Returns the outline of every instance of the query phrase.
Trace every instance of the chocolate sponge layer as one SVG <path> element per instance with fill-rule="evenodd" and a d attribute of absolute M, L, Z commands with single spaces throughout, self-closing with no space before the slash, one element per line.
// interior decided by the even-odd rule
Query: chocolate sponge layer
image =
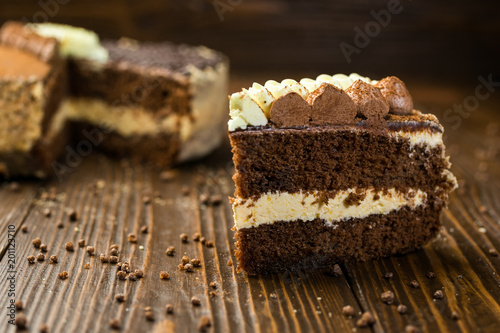
<path fill-rule="evenodd" d="M 291 221 L 282 221 L 238 230 L 235 235 L 237 249 L 236 254 L 240 268 L 252 275 L 289 271 L 310 270 L 329 268 L 337 263 L 365 261 L 391 255 L 408 253 L 419 248 L 437 234 L 440 226 L 439 216 L 443 205 L 441 200 L 430 205 L 420 206 L 414 209 L 407 206 L 384 215 L 374 214 L 362 219 L 354 218 L 334 223 L 334 226 L 326 226 L 324 220 L 318 219 L 305 222 L 301 220 Z"/>

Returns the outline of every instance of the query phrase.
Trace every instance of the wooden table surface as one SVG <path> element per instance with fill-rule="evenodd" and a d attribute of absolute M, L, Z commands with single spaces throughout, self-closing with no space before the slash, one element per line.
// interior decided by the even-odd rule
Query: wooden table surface
<path fill-rule="evenodd" d="M 500 104 L 497 91 L 487 99 L 482 101 L 469 117 L 444 121 L 448 151 L 461 187 L 451 195 L 449 206 L 442 215 L 443 228 L 436 239 L 416 253 L 369 262 L 342 265 L 343 276 L 329 276 L 321 272 L 272 275 L 252 277 L 237 272 L 234 252 L 231 209 L 226 197 L 233 194 L 231 153 L 228 142 L 205 160 L 179 167 L 176 178 L 167 182 L 160 179 L 159 172 L 144 166 L 95 155 L 88 157 L 62 183 L 57 180 L 20 182 L 20 188 L 14 192 L 7 182 L 0 187 L 0 289 L 1 309 L 0 332 L 12 332 L 16 329 L 8 323 L 10 276 L 15 278 L 15 299 L 23 301 L 29 331 L 38 332 L 43 323 L 53 332 L 111 332 L 109 321 L 117 318 L 123 332 L 196 332 L 202 316 L 208 316 L 212 324 L 210 330 L 218 332 L 404 332 L 407 325 L 413 325 L 426 332 L 500 332 L 500 257 L 490 254 L 491 249 L 500 250 Z M 475 94 L 475 84 L 463 88 L 426 82 L 409 84 L 417 105 L 421 110 L 435 113 L 442 119 L 443 111 Z M 118 280 L 115 264 L 100 263 L 99 254 L 108 253 L 111 244 L 119 244 L 119 261 L 129 261 L 132 268 L 141 268 L 146 275 L 138 281 Z M 48 246 L 47 260 L 28 264 L 27 256 L 39 253 L 31 241 L 38 237 Z M 178 270 L 177 266 L 183 255 L 201 260 L 203 266 L 190 273 Z M 233 75 L 231 90 L 235 91 L 255 80 L 271 77 L 260 75 Z M 362 311 L 371 311 L 377 322 L 370 328 L 357 328 L 356 323 Z M 199 198 L 202 194 L 223 196 L 221 205 L 204 205 Z M 382 304 L 380 294 L 388 289 L 395 293 L 395 302 L 391 305 Z M 96 256 L 90 256 L 76 244 L 81 238 L 96 249 Z M 213 249 L 192 240 L 192 235 L 197 232 L 216 245 Z M 356 314 L 353 318 L 342 316 L 342 308 L 347 305 L 354 306 Z M 76 222 L 69 221 L 67 211 L 71 207 L 80 215 Z M 154 321 L 147 321 L 144 309 L 148 305 L 154 312 Z M 9 230 L 14 230 L 15 245 L 8 248 Z M 442 300 L 432 299 L 436 289 L 445 292 Z M 398 304 L 407 305 L 408 314 L 398 314 Z M 65 244 L 71 240 L 75 245 L 75 251 L 65 251 Z M 175 246 L 175 256 L 166 256 L 167 246 Z M 159 279 L 160 270 L 170 273 L 170 280 Z M 137 234 L 137 243 L 131 243 L 126 236 L 131 233 Z M 58 264 L 49 264 L 48 256 L 58 255 Z M 189 234 L 189 243 L 181 243 L 180 233 Z M 70 274 L 65 281 L 56 276 L 63 270 Z M 125 301 L 121 303 L 114 299 L 117 294 L 125 294 Z M 173 304 L 174 314 L 167 314 L 164 307 Z M 201 301 L 200 307 L 191 304 L 193 295 Z M 153 197 L 149 204 L 144 202 L 144 193 Z M 53 212 L 49 218 L 43 214 L 47 207 Z M 409 286 L 414 279 L 419 282 L 419 288 Z M 9 257 L 16 259 L 14 267 L 9 266 Z M 431 271 L 436 273 L 433 280 L 425 276 Z M 393 279 L 383 278 L 388 271 L 393 273 Z M 141 233 L 141 226 L 148 226 L 148 233 Z M 451 318 L 454 311 L 459 315 L 458 321 Z M 209 287 L 210 282 L 216 282 L 217 289 Z"/>

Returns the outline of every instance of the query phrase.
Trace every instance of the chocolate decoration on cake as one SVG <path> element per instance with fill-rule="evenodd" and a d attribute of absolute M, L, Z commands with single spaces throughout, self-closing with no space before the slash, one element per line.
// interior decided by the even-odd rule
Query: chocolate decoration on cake
<path fill-rule="evenodd" d="M 345 91 L 353 100 L 357 107 L 357 112 L 358 116 L 367 117 L 367 123 L 371 125 L 381 124 L 383 122 L 384 118 L 389 112 L 389 105 L 379 89 L 371 85 L 360 80 L 357 80 L 348 88 Z"/>
<path fill-rule="evenodd" d="M 400 115 L 407 115 L 411 113 L 413 109 L 413 102 L 412 97 L 405 85 L 403 81 L 398 78 L 394 76 L 389 76 L 379 81 L 375 86 L 380 89 L 381 92 L 389 104 L 390 108 L 390 113 Z"/>
<path fill-rule="evenodd" d="M 311 125 L 318 125 L 337 124 L 341 125 L 354 123 L 356 115 L 356 106 L 349 96 L 342 90 L 328 83 L 323 83 L 319 88 L 314 91 L 308 96 L 307 101 L 312 106 L 311 121 Z"/>
<path fill-rule="evenodd" d="M 278 98 L 273 104 L 270 111 L 270 121 L 278 127 L 308 126 L 311 112 L 311 107 L 299 94 L 292 92 Z"/>

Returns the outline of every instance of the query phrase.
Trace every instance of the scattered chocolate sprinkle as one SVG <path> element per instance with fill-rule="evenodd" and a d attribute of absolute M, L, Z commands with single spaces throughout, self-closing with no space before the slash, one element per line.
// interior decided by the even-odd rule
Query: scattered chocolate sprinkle
<path fill-rule="evenodd" d="M 196 258 L 192 258 L 194 259 L 191 259 L 191 264 L 195 267 L 201 267 L 201 260 Z"/>
<path fill-rule="evenodd" d="M 206 245 L 208 248 L 212 248 L 215 247 L 215 242 L 213 241 L 208 241 L 207 240 Z"/>
<path fill-rule="evenodd" d="M 118 261 L 118 257 L 116 256 L 110 256 L 109 258 L 109 262 L 113 264 L 116 264 Z"/>
<path fill-rule="evenodd" d="M 110 250 L 116 249 L 118 252 L 119 248 L 119 245 L 115 244 L 114 244 L 110 246 Z"/>
<path fill-rule="evenodd" d="M 115 296 L 115 300 L 117 300 L 119 302 L 124 302 L 125 300 L 125 295 L 121 294 L 116 294 Z"/>
<path fill-rule="evenodd" d="M 20 187 L 20 184 L 17 182 L 12 182 L 10 183 L 9 184 L 9 190 L 13 192 L 15 192 L 19 191 Z"/>
<path fill-rule="evenodd" d="M 490 250 L 489 248 L 489 254 L 494 257 L 498 257 L 498 253 L 496 249 L 491 248 Z"/>
<path fill-rule="evenodd" d="M 74 246 L 72 242 L 67 242 L 65 245 L 65 249 L 68 251 L 72 251 L 74 250 Z"/>
<path fill-rule="evenodd" d="M 144 272 L 140 269 L 135 269 L 134 274 L 139 278 L 143 278 L 144 276 Z"/>
<path fill-rule="evenodd" d="M 193 272 L 193 265 L 189 263 L 184 265 L 184 269 L 188 272 Z"/>
<path fill-rule="evenodd" d="M 455 320 L 459 320 L 460 318 L 460 316 L 458 312 L 454 311 L 453 311 L 451 315 L 452 319 Z"/>
<path fill-rule="evenodd" d="M 160 279 L 169 279 L 170 277 L 169 273 L 168 273 L 165 271 L 161 271 L 160 274 Z"/>
<path fill-rule="evenodd" d="M 40 248 L 41 243 L 42 243 L 40 238 L 36 238 L 32 240 L 32 242 L 35 247 L 36 248 Z"/>
<path fill-rule="evenodd" d="M 119 320 L 120 319 L 115 318 L 111 320 L 110 320 L 109 324 L 112 329 L 116 329 L 117 330 L 121 328 L 121 324 Z"/>
<path fill-rule="evenodd" d="M 44 261 L 45 259 L 45 255 L 43 253 L 39 253 L 38 255 L 37 253 L 36 259 L 39 261 Z"/>
<path fill-rule="evenodd" d="M 400 304 L 399 306 L 398 304 L 397 311 L 401 314 L 406 314 L 408 310 L 407 306 L 406 306 L 402 304 Z"/>
<path fill-rule="evenodd" d="M 222 196 L 220 195 L 212 195 L 210 198 L 210 203 L 213 205 L 218 205 L 222 203 Z"/>
<path fill-rule="evenodd" d="M 183 186 L 181 190 L 182 194 L 185 196 L 189 195 L 190 191 L 189 187 L 187 186 Z"/>
<path fill-rule="evenodd" d="M 86 250 L 89 255 L 92 256 L 95 254 L 95 248 L 91 246 L 87 246 Z"/>
<path fill-rule="evenodd" d="M 74 222 L 78 220 L 78 214 L 76 210 L 74 209 L 69 209 L 67 213 L 68 215 L 69 220 L 72 222 Z"/>
<path fill-rule="evenodd" d="M 201 237 L 200 240 L 201 244 L 205 244 L 206 242 L 206 238 L 205 237 Z"/>
<path fill-rule="evenodd" d="M 418 328 L 415 326 L 411 325 L 407 325 L 405 328 L 405 332 L 408 333 L 415 333 L 419 332 Z"/>
<path fill-rule="evenodd" d="M 28 263 L 32 264 L 34 263 L 36 258 L 34 257 L 36 256 L 30 255 L 32 256 L 28 256 L 27 259 Z"/>
<path fill-rule="evenodd" d="M 418 281 L 416 280 L 412 280 L 410 283 L 410 285 L 411 287 L 416 289 L 420 287 L 420 285 Z"/>
<path fill-rule="evenodd" d="M 393 273 L 391 272 L 386 272 L 384 276 L 385 279 L 392 279 L 393 277 Z"/>
<path fill-rule="evenodd" d="M 135 234 L 131 233 L 129 234 L 127 235 L 129 236 L 127 236 L 130 243 L 137 243 L 137 236 Z"/>
<path fill-rule="evenodd" d="M 83 246 L 84 248 L 86 243 L 85 239 L 80 239 L 78 242 L 78 246 L 83 248 Z"/>
<path fill-rule="evenodd" d="M 203 316 L 202 318 L 201 316 L 200 322 L 198 326 L 199 331 L 202 332 L 206 332 L 211 325 L 211 319 L 207 316 Z"/>
<path fill-rule="evenodd" d="M 199 200 L 201 204 L 207 205 L 209 202 L 209 198 L 206 194 L 202 194 L 199 196 Z"/>
<path fill-rule="evenodd" d="M 216 282 L 210 282 L 209 286 L 213 288 L 214 289 L 218 288 L 217 287 L 217 286 Z"/>
<path fill-rule="evenodd" d="M 84 269 L 90 269 L 90 264 L 88 261 L 85 265 L 84 263 L 84 267 L 83 265 Z"/>
<path fill-rule="evenodd" d="M 174 308 L 172 304 L 167 304 L 166 307 L 166 313 L 168 314 L 172 314 L 174 312 Z"/>
<path fill-rule="evenodd" d="M 227 261 L 227 265 L 229 266 L 233 266 L 233 262 L 231 259 Z"/>
<path fill-rule="evenodd" d="M 191 303 L 196 306 L 202 305 L 201 304 L 201 302 L 199 298 L 195 296 L 194 295 L 191 299 Z"/>
<path fill-rule="evenodd" d="M 48 333 L 49 331 L 49 329 L 47 325 L 46 324 L 42 324 L 40 327 L 40 333 Z"/>
<path fill-rule="evenodd" d="M 51 257 L 50 255 L 50 260 L 49 264 L 50 263 L 54 264 L 58 262 L 58 257 L 56 255 L 52 255 Z"/>
<path fill-rule="evenodd" d="M 25 225 L 24 224 L 21 228 L 21 230 L 23 233 L 27 233 L 29 230 L 27 226 Z"/>
<path fill-rule="evenodd" d="M 109 258 L 104 254 L 100 254 L 100 258 L 99 256 L 101 262 L 103 263 L 107 263 L 109 262 Z"/>
<path fill-rule="evenodd" d="M 23 313 L 19 313 L 16 318 L 15 321 L 15 323 L 18 329 L 23 330 L 27 328 L 27 324 L 28 322 L 26 317 Z"/>
<path fill-rule="evenodd" d="M 216 297 L 217 295 L 217 293 L 213 291 L 210 291 L 209 294 L 210 297 Z"/>
<path fill-rule="evenodd" d="M 169 246 L 166 251 L 166 254 L 170 256 L 173 256 L 175 252 L 175 248 L 173 246 Z"/>
<path fill-rule="evenodd" d="M 138 279 L 136 275 L 134 274 L 136 273 L 130 273 L 128 277 L 129 280 L 132 281 L 136 281 Z"/>
<path fill-rule="evenodd" d="M 442 290 L 438 290 L 433 294 L 433 298 L 438 299 L 442 299 L 444 298 L 444 294 Z"/>
<path fill-rule="evenodd" d="M 22 300 L 16 300 L 14 303 L 15 308 L 18 310 L 23 310 L 24 306 Z"/>
<path fill-rule="evenodd" d="M 50 217 L 52 214 L 51 210 L 49 208 L 45 208 L 42 212 L 45 217 Z"/>
<path fill-rule="evenodd" d="M 142 226 L 140 229 L 141 233 L 146 234 L 148 233 L 148 226 L 146 225 Z"/>
<path fill-rule="evenodd" d="M 188 258 L 190 257 L 184 256 L 181 258 L 181 263 L 184 265 L 188 263 L 189 263 L 190 259 Z"/>
<path fill-rule="evenodd" d="M 348 305 L 342 308 L 342 314 L 345 316 L 354 316 L 355 314 L 355 310 L 352 306 Z"/>
<path fill-rule="evenodd" d="M 145 312 L 145 316 L 148 321 L 154 321 L 155 319 L 154 312 L 150 310 L 146 311 Z"/>
<path fill-rule="evenodd" d="M 48 248 L 46 244 L 41 244 L 40 246 L 40 250 L 44 252 L 47 252 L 47 248 Z"/>
<path fill-rule="evenodd" d="M 179 234 L 181 235 L 179 236 L 182 242 L 184 243 L 188 243 L 189 239 L 188 241 L 188 235 L 185 233 L 181 233 L 183 234 Z"/>
<path fill-rule="evenodd" d="M 67 271 L 62 271 L 64 272 L 58 273 L 58 277 L 62 280 L 63 280 L 67 279 L 69 275 Z"/>
<path fill-rule="evenodd" d="M 428 272 L 426 275 L 426 277 L 430 279 L 434 279 L 436 275 L 435 274 L 435 273 L 431 271 L 432 272 Z"/>
<path fill-rule="evenodd" d="M 193 240 L 196 241 L 200 241 L 201 237 L 201 234 L 199 233 L 195 233 L 193 236 Z"/>
<path fill-rule="evenodd" d="M 384 303 L 389 304 L 389 305 L 393 303 L 394 299 L 394 293 L 391 291 L 386 291 L 381 294 L 381 298 Z"/>
<path fill-rule="evenodd" d="M 364 312 L 361 317 L 357 322 L 357 326 L 360 327 L 366 327 L 375 323 L 375 319 L 371 313 L 367 311 L 368 312 Z"/>
<path fill-rule="evenodd" d="M 119 271 L 118 270 L 117 275 L 120 280 L 126 280 L 127 273 L 123 271 Z"/>

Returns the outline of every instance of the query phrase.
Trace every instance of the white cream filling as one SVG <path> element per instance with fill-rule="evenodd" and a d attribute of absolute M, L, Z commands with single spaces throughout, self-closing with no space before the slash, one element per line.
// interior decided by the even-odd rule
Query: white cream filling
<path fill-rule="evenodd" d="M 233 204 L 234 220 L 236 229 L 247 228 L 264 224 L 271 224 L 277 221 L 292 221 L 297 220 L 310 221 L 317 218 L 325 220 L 328 226 L 333 226 L 337 222 L 350 218 L 363 218 L 373 214 L 387 214 L 404 206 L 417 207 L 425 203 L 428 195 L 420 190 L 411 190 L 407 193 L 402 193 L 392 188 L 385 193 L 381 192 L 376 192 L 372 189 L 367 189 L 365 198 L 357 205 L 345 206 L 344 201 L 356 188 L 338 192 L 335 197 L 330 199 L 326 202 L 321 202 L 319 191 L 311 194 L 303 193 L 291 193 L 285 192 L 264 194 L 256 200 L 236 198 Z M 378 199 L 374 200 L 374 195 L 379 195 Z"/>

